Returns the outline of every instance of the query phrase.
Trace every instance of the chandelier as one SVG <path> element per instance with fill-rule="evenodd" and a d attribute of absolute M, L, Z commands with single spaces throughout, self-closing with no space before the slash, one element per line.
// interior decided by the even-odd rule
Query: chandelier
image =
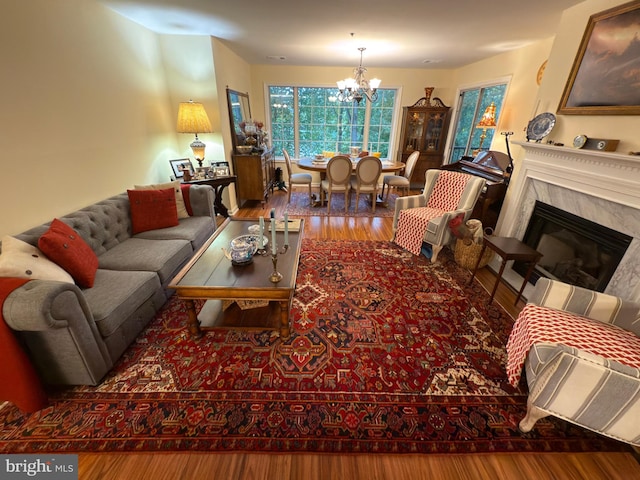
<path fill-rule="evenodd" d="M 339 89 L 338 100 L 342 102 L 350 102 L 354 101 L 359 104 L 363 97 L 367 97 L 368 101 L 373 102 L 377 100 L 378 96 L 377 90 L 381 82 L 380 79 L 374 78 L 369 81 L 363 76 L 368 69 L 362 66 L 362 59 L 363 53 L 366 48 L 360 46 L 360 63 L 358 67 L 354 68 L 354 77 L 339 81 L 337 83 Z"/>

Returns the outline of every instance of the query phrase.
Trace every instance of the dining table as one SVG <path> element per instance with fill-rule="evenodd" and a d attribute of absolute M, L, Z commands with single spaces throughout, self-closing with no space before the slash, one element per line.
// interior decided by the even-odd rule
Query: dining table
<path fill-rule="evenodd" d="M 319 173 L 321 181 L 325 179 L 327 167 L 330 158 L 320 158 L 302 157 L 295 162 L 300 169 Z M 404 169 L 406 163 L 400 162 L 396 162 L 385 159 L 381 159 L 382 167 L 382 173 L 398 172 Z M 379 195 L 376 199 L 376 206 L 386 207 L 387 205 Z M 349 157 L 351 158 L 354 175 L 359 157 Z M 319 202 L 315 202 L 315 206 L 321 206 Z"/>
<path fill-rule="evenodd" d="M 324 179 L 326 175 L 327 164 L 330 158 L 324 158 L 320 159 L 308 157 L 304 157 L 297 160 L 297 164 L 301 169 L 320 173 L 322 179 Z M 405 166 L 405 164 L 401 162 L 395 162 L 385 159 L 381 159 L 383 173 L 396 172 L 402 170 Z M 354 172 L 355 172 L 359 158 L 353 157 L 351 158 Z"/>

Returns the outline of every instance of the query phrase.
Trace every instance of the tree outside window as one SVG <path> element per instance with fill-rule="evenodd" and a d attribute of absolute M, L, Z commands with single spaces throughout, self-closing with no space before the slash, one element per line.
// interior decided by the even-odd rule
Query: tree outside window
<path fill-rule="evenodd" d="M 269 86 L 270 124 L 272 143 L 278 157 L 284 148 L 297 157 L 310 157 L 325 151 L 348 153 L 351 146 L 357 146 L 364 150 L 380 152 L 382 157 L 388 157 L 392 132 L 393 114 L 397 92 L 393 89 L 380 89 L 378 100 L 372 104 L 363 99 L 360 103 L 337 101 L 337 88 L 315 87 Z"/>
<path fill-rule="evenodd" d="M 484 130 L 476 127 L 487 107 L 493 102 L 496 106 L 496 124 L 498 121 L 507 85 L 506 82 L 490 86 L 465 90 L 461 91 L 453 135 L 451 153 L 447 163 L 457 162 L 463 156 L 472 156 L 472 153 L 480 147 L 480 137 Z M 487 129 L 482 150 L 488 150 L 495 133 L 495 129 Z"/>

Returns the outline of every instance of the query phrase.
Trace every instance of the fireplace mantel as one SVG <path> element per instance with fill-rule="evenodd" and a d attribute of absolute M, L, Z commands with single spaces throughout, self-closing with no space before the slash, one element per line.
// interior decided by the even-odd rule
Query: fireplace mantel
<path fill-rule="evenodd" d="M 525 153 L 521 162 L 516 161 L 514 172 L 496 230 L 499 235 L 523 239 L 536 199 L 631 236 L 633 241 L 605 292 L 640 302 L 640 286 L 636 287 L 640 273 L 640 156 L 563 147 L 539 143 L 513 142 L 523 148 Z M 518 283 L 518 276 L 514 273 L 513 285 Z"/>

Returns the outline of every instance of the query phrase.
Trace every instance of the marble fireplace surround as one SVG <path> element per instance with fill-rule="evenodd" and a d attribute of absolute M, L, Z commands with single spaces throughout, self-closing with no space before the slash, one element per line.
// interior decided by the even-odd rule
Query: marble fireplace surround
<path fill-rule="evenodd" d="M 511 142 L 524 148 L 525 154 L 522 162 L 516 163 L 514 177 L 509 187 L 508 199 L 502 210 L 496 231 L 497 235 L 523 238 L 536 201 L 538 200 L 628 235 L 634 238 L 604 292 L 640 303 L 640 157 L 610 152 L 604 152 L 553 146 L 541 143 Z M 517 290 L 522 285 L 522 277 L 508 267 L 503 278 Z M 523 293 L 526 298 L 533 287 L 529 284 Z M 495 258 L 491 266 L 497 270 L 499 263 Z"/>

